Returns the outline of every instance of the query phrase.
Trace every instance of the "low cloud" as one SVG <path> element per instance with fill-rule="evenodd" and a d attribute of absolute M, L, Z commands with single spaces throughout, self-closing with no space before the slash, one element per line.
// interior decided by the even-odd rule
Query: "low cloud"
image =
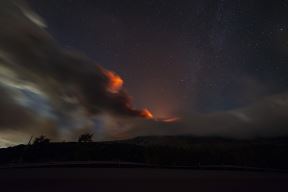
<path fill-rule="evenodd" d="M 275 95 L 262 99 L 259 101 L 252 104 L 252 105 L 234 110 L 220 112 L 201 114 L 186 114 L 178 121 L 171 123 L 146 121 L 141 123 L 135 123 L 137 126 L 125 133 L 131 137 L 153 135 L 184 135 L 207 136 L 214 136 L 245 139 L 247 138 L 272 137 L 280 137 L 288 135 L 288 94 L 284 93 L 284 94 Z"/>

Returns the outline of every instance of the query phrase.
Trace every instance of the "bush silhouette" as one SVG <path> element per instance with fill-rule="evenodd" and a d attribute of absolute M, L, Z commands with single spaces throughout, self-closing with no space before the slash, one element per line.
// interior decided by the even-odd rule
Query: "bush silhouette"
<path fill-rule="evenodd" d="M 80 135 L 79 140 L 78 138 L 78 142 L 92 142 L 92 140 L 93 134 L 92 134 L 86 133 L 88 134 L 84 134 Z"/>
<path fill-rule="evenodd" d="M 46 144 L 50 143 L 50 139 L 45 137 L 46 136 L 41 135 L 43 136 L 36 137 L 33 143 L 34 144 Z"/>

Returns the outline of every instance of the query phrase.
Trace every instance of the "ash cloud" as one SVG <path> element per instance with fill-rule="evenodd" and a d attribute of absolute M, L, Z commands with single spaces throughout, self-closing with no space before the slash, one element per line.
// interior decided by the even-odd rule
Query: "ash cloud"
<path fill-rule="evenodd" d="M 119 114 L 136 116 L 141 115 L 141 111 L 131 109 L 130 98 L 123 89 L 116 93 L 112 93 L 106 90 L 110 80 L 105 73 L 105 69 L 97 65 L 93 61 L 78 53 L 68 52 L 62 49 L 46 31 L 42 28 L 43 26 L 26 14 L 33 15 L 33 18 L 40 18 L 36 14 L 31 11 L 28 6 L 21 7 L 20 1 L 11 1 L 10 9 L 0 6 L 4 10 L 0 16 L 0 23 L 2 27 L 0 33 L 0 49 L 10 61 L 6 63 L 8 67 L 14 70 L 22 78 L 26 78 L 37 83 L 40 88 L 46 91 L 49 95 L 57 97 L 65 95 L 71 95 L 78 99 L 91 113 L 95 113 L 107 110 Z M 5 1 L 4 5 L 9 3 Z"/>
<path fill-rule="evenodd" d="M 117 116 L 126 117 L 144 117 L 145 115 L 142 110 L 133 109 L 129 95 L 121 87 L 115 91 L 109 91 L 109 86 L 113 80 L 107 74 L 108 71 L 83 55 L 76 52 L 70 52 L 61 48 L 45 29 L 45 24 L 41 18 L 35 13 L 30 8 L 24 1 L 18 0 L 4 0 L 0 2 L 0 65 L 1 69 L 0 90 L 1 91 L 0 100 L 1 107 L 0 114 L 0 130 L 21 126 L 23 131 L 25 125 L 31 126 L 31 122 L 36 120 L 35 113 L 26 107 L 17 103 L 17 99 L 10 99 L 17 96 L 11 91 L 11 84 L 18 89 L 24 81 L 32 84 L 28 91 L 35 92 L 34 88 L 44 94 L 38 97 L 47 97 L 49 101 L 48 105 L 52 107 L 54 111 L 50 112 L 59 117 L 50 117 L 52 122 L 60 122 L 59 118 L 70 120 L 76 116 L 83 116 L 83 119 L 96 114 L 107 113 Z M 81 114 L 77 112 L 81 110 Z M 52 128 L 57 132 L 56 128 Z M 45 133 L 50 131 L 48 129 Z"/>
<path fill-rule="evenodd" d="M 32 113 L 31 115 L 25 108 L 20 106 L 20 105 L 15 104 L 15 100 L 11 99 L 11 95 L 4 89 L 0 86 L 0 95 L 1 93 L 0 102 L 0 107 L 1 105 L 0 112 L 0 116 L 1 128 L 6 129 L 16 128 L 22 125 L 29 124 L 33 121 Z"/>

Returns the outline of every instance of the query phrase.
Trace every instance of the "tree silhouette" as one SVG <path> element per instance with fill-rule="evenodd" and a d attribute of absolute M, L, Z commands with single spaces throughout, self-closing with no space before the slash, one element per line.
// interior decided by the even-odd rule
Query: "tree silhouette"
<path fill-rule="evenodd" d="M 92 140 L 93 134 L 90 134 L 89 133 L 85 134 L 80 135 L 79 139 L 78 137 L 78 142 L 92 142 Z"/>
<path fill-rule="evenodd" d="M 35 138 L 34 142 L 32 143 L 35 144 L 46 144 L 50 143 L 50 139 L 45 137 L 46 136 L 41 135 L 41 136 Z"/>

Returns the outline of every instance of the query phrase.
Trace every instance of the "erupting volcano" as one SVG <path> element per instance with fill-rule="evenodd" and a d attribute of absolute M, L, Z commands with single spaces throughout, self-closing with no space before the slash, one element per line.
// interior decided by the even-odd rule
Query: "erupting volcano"
<path fill-rule="evenodd" d="M 104 74 L 108 81 L 106 86 L 107 92 L 111 93 L 116 96 L 122 94 L 121 92 L 124 82 L 124 80 L 116 73 L 112 71 L 106 69 L 102 69 Z M 131 102 L 130 100 L 125 102 L 128 102 L 125 104 L 127 108 L 135 112 L 136 112 L 136 116 L 139 116 L 148 119 L 154 119 L 152 112 L 151 112 L 146 108 L 138 110 L 135 110 L 131 109 Z M 128 95 L 127 98 L 130 98 Z"/>

